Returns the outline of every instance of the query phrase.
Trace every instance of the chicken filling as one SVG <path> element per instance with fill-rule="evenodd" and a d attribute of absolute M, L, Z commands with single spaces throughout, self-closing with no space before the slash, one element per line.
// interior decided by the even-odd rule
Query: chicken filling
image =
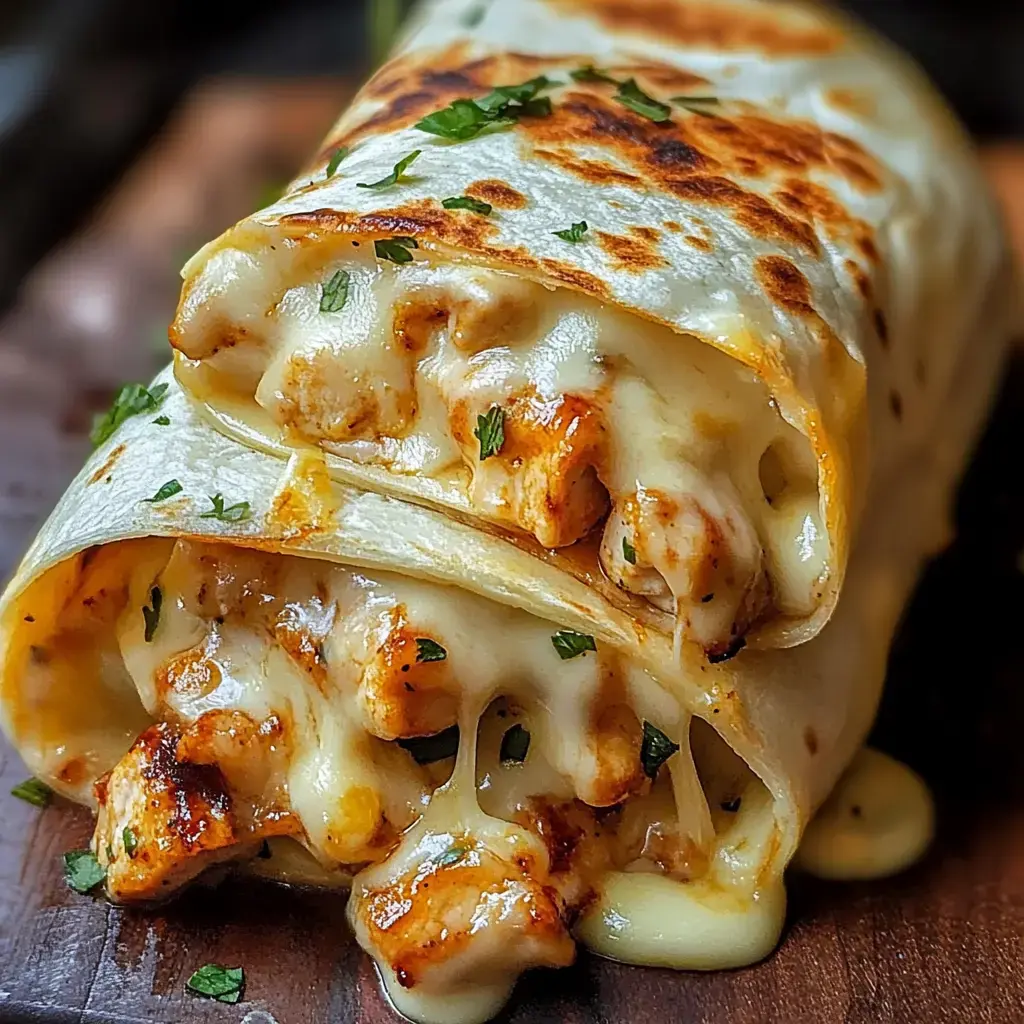
<path fill-rule="evenodd" d="M 93 778 L 98 815 L 92 846 L 106 873 L 107 893 L 118 902 L 162 900 L 210 869 L 272 855 L 282 841 L 303 847 L 327 876 L 353 877 L 350 916 L 358 940 L 377 961 L 395 998 L 444 996 L 468 987 L 489 1006 L 500 1003 L 521 971 L 536 965 L 562 966 L 573 960 L 572 924 L 596 897 L 608 872 L 655 872 L 683 882 L 729 872 L 743 839 L 728 845 L 740 799 L 767 801 L 763 788 L 709 727 L 692 720 L 649 676 L 591 638 L 448 586 L 194 540 L 125 542 L 86 552 L 47 618 L 30 590 L 23 611 L 41 631 L 25 653 L 26 690 L 59 704 L 86 690 L 95 704 L 122 687 L 137 692 L 149 724 L 107 764 L 62 744 L 54 755 L 76 763 L 76 780 Z M 95 666 L 109 677 L 91 689 L 82 682 L 77 653 L 89 644 L 105 653 Z M 65 766 L 53 764 L 50 775 L 66 779 Z"/>
<path fill-rule="evenodd" d="M 183 355 L 178 374 L 198 394 L 355 463 L 428 478 L 458 489 L 474 513 L 532 535 L 545 548 L 565 548 L 597 531 L 601 566 L 612 583 L 676 615 L 680 631 L 703 645 L 713 659 L 735 654 L 750 626 L 774 616 L 804 617 L 816 608 L 828 570 L 828 544 L 819 507 L 816 464 L 807 440 L 783 420 L 762 382 L 742 364 L 698 341 L 563 289 L 551 290 L 506 273 L 467 266 L 438 266 L 421 255 L 401 266 L 375 260 L 370 243 L 344 242 L 326 266 L 311 267 L 309 248 L 284 241 L 257 257 L 229 248 L 216 253 L 187 288 L 171 338 Z M 345 304 L 322 301 L 336 275 L 345 275 Z M 275 295 L 265 302 L 267 267 L 281 268 Z"/>

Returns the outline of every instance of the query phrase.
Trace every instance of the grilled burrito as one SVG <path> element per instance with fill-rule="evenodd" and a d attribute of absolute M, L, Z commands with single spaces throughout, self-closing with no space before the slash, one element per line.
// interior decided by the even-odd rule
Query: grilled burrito
<path fill-rule="evenodd" d="M 928 442 L 967 342 L 986 367 L 1005 334 L 1005 245 L 970 148 L 920 75 L 878 41 L 818 10 L 756 0 L 523 0 L 514 4 L 446 0 L 427 6 L 395 57 L 371 79 L 331 133 L 320 155 L 279 202 L 234 226 L 191 259 L 171 335 L 182 385 L 203 402 L 215 426 L 251 446 L 284 456 L 292 439 L 321 447 L 333 478 L 516 533 L 649 626 L 699 646 L 712 658 L 804 642 L 824 627 L 838 600 L 858 519 L 871 483 L 899 474 Z"/>
<path fill-rule="evenodd" d="M 373 77 L 289 194 L 206 247 L 190 263 L 171 336 L 176 361 L 153 385 L 123 391 L 95 451 L 37 538 L 0 604 L 2 724 L 35 774 L 98 811 L 92 851 L 115 901 L 153 901 L 230 864 L 287 881 L 351 886 L 350 921 L 400 1010 L 418 1022 L 481 1022 L 497 1010 L 524 968 L 570 962 L 576 937 L 598 952 L 632 962 L 694 968 L 739 966 L 763 957 L 777 941 L 784 911 L 782 877 L 808 822 L 862 744 L 877 705 L 891 633 L 923 560 L 947 540 L 950 496 L 989 399 L 1005 344 L 1019 323 L 1007 246 L 966 140 L 917 72 L 876 40 L 813 7 L 729 0 L 520 0 L 516 5 L 443 0 L 423 8 L 394 59 Z"/>

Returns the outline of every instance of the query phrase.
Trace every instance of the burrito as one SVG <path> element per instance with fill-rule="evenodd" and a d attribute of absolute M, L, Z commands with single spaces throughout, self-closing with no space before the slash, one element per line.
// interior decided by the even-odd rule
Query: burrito
<path fill-rule="evenodd" d="M 652 628 L 699 646 L 710 660 L 806 641 L 824 627 L 840 594 L 856 527 L 871 485 L 900 474 L 928 441 L 968 339 L 984 377 L 1006 332 L 1005 244 L 969 146 L 918 72 L 879 42 L 822 10 L 776 3 L 691 0 L 521 0 L 513 4 L 442 0 L 425 8 L 395 57 L 371 79 L 333 130 L 318 158 L 280 201 L 226 232 L 191 259 L 171 336 L 180 382 L 201 401 L 214 426 L 252 447 L 286 457 L 292 439 L 317 445 L 338 481 L 401 497 L 515 536 Z"/>
<path fill-rule="evenodd" d="M 471 1024 L 495 1014 L 523 969 L 570 963 L 575 940 L 620 961 L 699 969 L 747 965 L 774 948 L 784 917 L 783 875 L 809 822 L 861 748 L 877 705 L 891 636 L 923 561 L 948 539 L 950 496 L 985 412 L 1007 342 L 1021 321 L 1006 240 L 966 139 L 917 71 L 880 42 L 818 7 L 742 0 L 521 0 L 514 4 L 438 0 L 420 10 L 393 59 L 374 76 L 285 197 L 207 246 L 189 264 L 171 336 L 175 362 L 152 385 L 126 388 L 96 435 L 101 442 L 42 530 L 0 603 L 0 706 L 5 730 L 39 779 L 97 811 L 90 878 L 118 902 L 153 901 L 231 868 L 302 884 L 351 886 L 349 920 L 400 1010 L 415 1021 Z M 869 850 L 833 796 L 803 862 L 862 876 L 905 862 L 920 848 L 928 813 Z M 860 756 L 857 794 L 885 790 L 891 763 Z M 839 833 L 851 865 L 829 867 Z M 889 795 L 918 792 L 903 775 Z"/>
<path fill-rule="evenodd" d="M 890 634 L 917 569 L 919 545 L 894 542 L 889 520 L 940 506 L 936 471 L 905 475 L 884 498 L 861 537 L 836 613 L 818 637 L 797 647 L 752 651 L 715 665 L 693 655 L 682 668 L 671 636 L 647 629 L 588 585 L 517 544 L 430 509 L 332 481 L 318 448 L 297 449 L 287 464 L 214 431 L 168 370 L 148 388 L 135 387 L 124 421 L 89 459 L 34 542 L 0 604 L 0 707 L 4 729 L 34 774 L 64 796 L 95 809 L 93 882 L 120 904 L 160 902 L 198 878 L 213 879 L 232 867 L 296 884 L 352 887 L 349 914 L 356 937 L 377 962 L 397 1008 L 420 1022 L 483 1021 L 497 1011 L 521 970 L 570 963 L 576 937 L 598 952 L 634 963 L 703 969 L 739 966 L 764 957 L 777 942 L 786 909 L 782 877 L 809 819 L 862 741 L 878 700 Z M 815 840 L 818 860 L 828 860 L 827 838 Z"/>

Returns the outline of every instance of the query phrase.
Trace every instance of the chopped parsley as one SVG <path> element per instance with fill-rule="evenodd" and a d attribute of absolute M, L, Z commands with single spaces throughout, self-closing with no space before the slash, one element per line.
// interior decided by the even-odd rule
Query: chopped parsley
<path fill-rule="evenodd" d="M 409 249 L 418 249 L 418 244 L 415 238 L 400 236 L 389 238 L 379 239 L 374 242 L 376 258 L 388 260 L 397 264 L 404 264 L 414 259 Z"/>
<path fill-rule="evenodd" d="M 170 424 L 171 421 L 169 417 L 165 415 L 162 415 L 153 420 L 154 424 L 162 426 L 166 426 Z"/>
<path fill-rule="evenodd" d="M 442 200 L 442 206 L 446 209 L 466 209 L 479 214 L 486 216 L 491 213 L 493 208 L 491 204 L 464 195 L 462 196 L 452 197 Z"/>
<path fill-rule="evenodd" d="M 582 240 L 583 236 L 588 230 L 588 225 L 586 221 L 581 221 L 573 224 L 570 228 L 553 232 L 553 234 L 563 240 L 574 244 L 578 243 Z"/>
<path fill-rule="evenodd" d="M 714 96 L 692 96 L 680 95 L 671 97 L 671 101 L 676 104 L 693 113 L 703 116 L 714 116 L 706 109 L 707 105 L 711 105 L 719 103 L 718 97 Z"/>
<path fill-rule="evenodd" d="M 348 147 L 342 146 L 336 149 L 332 155 L 327 165 L 326 172 L 326 177 L 330 177 L 334 175 L 337 170 L 339 165 L 343 161 L 350 151 Z"/>
<path fill-rule="evenodd" d="M 649 778 L 654 779 L 660 767 L 675 753 L 680 749 L 679 744 L 673 742 L 660 730 L 649 722 L 644 720 L 643 727 L 643 737 L 640 755 L 641 762 L 644 772 Z"/>
<path fill-rule="evenodd" d="M 251 507 L 248 501 L 239 502 L 225 508 L 225 497 L 220 493 L 208 497 L 213 507 L 199 516 L 203 519 L 211 518 L 226 522 L 239 522 L 251 518 Z"/>
<path fill-rule="evenodd" d="M 486 2 L 480 2 L 469 9 L 463 16 L 461 20 L 462 27 L 469 29 L 476 28 L 482 21 L 487 13 L 488 5 Z"/>
<path fill-rule="evenodd" d="M 454 844 L 434 859 L 434 863 L 438 869 L 452 866 L 460 861 L 469 852 L 467 848 Z"/>
<path fill-rule="evenodd" d="M 332 313 L 341 311 L 346 304 L 349 292 L 350 278 L 350 272 L 343 270 L 337 270 L 327 282 L 321 285 L 321 295 L 318 310 L 322 313 Z"/>
<path fill-rule="evenodd" d="M 508 729 L 503 736 L 500 748 L 500 759 L 502 763 L 521 763 L 525 761 L 530 746 L 531 738 L 530 732 L 523 726 L 517 723 Z"/>
<path fill-rule="evenodd" d="M 145 624 L 144 631 L 144 640 L 148 643 L 152 642 L 159 622 L 162 603 L 162 593 L 159 587 L 153 587 L 150 594 L 152 607 L 144 606 L 142 610 Z"/>
<path fill-rule="evenodd" d="M 496 405 L 491 407 L 485 415 L 477 415 L 477 426 L 473 433 L 480 443 L 480 461 L 483 461 L 499 453 L 504 445 L 504 410 Z"/>
<path fill-rule="evenodd" d="M 577 82 L 604 82 L 614 84 L 619 84 L 617 80 L 610 76 L 606 72 L 591 65 L 586 65 L 570 72 L 570 77 Z"/>
<path fill-rule="evenodd" d="M 90 439 L 94 447 L 98 447 L 110 438 L 124 421 L 133 416 L 155 411 L 163 401 L 168 388 L 168 384 L 164 383 L 149 389 L 140 384 L 129 384 L 122 386 L 115 397 L 111 407 L 106 413 L 95 418 L 90 435 Z"/>
<path fill-rule="evenodd" d="M 445 648 L 430 638 L 416 638 L 417 651 L 416 660 L 418 663 L 427 662 L 434 662 L 446 660 L 447 656 L 447 652 Z"/>
<path fill-rule="evenodd" d="M 52 796 L 52 791 L 46 784 L 36 778 L 32 777 L 14 786 L 10 791 L 12 795 L 37 807 L 44 807 L 48 805 Z"/>
<path fill-rule="evenodd" d="M 542 75 L 519 84 L 495 87 L 489 94 L 476 100 L 464 98 L 456 99 L 446 107 L 427 115 L 414 126 L 419 130 L 455 141 L 464 141 L 473 138 L 486 128 L 511 125 L 521 116 L 546 116 L 552 112 L 550 99 L 538 97 L 540 92 L 561 84 Z"/>
<path fill-rule="evenodd" d="M 623 537 L 622 540 L 622 548 L 624 560 L 632 565 L 636 565 L 637 560 L 635 547 L 631 544 L 627 538 Z"/>
<path fill-rule="evenodd" d="M 551 637 L 552 643 L 561 660 L 568 660 L 584 654 L 588 651 L 596 651 L 596 644 L 593 636 L 570 630 L 560 630 Z"/>
<path fill-rule="evenodd" d="M 458 725 L 453 725 L 439 733 L 429 736 L 398 739 L 398 745 L 409 752 L 417 763 L 423 765 L 434 763 L 455 756 L 458 749 L 460 735 Z"/>
<path fill-rule="evenodd" d="M 205 965 L 192 974 L 186 983 L 186 989 L 194 994 L 232 1004 L 237 1003 L 241 997 L 244 987 L 244 972 L 242 967 L 228 968 L 217 964 L 211 963 Z"/>
<path fill-rule="evenodd" d="M 392 173 L 384 178 L 372 183 L 357 183 L 357 187 L 361 188 L 379 190 L 388 188 L 398 183 L 407 169 L 421 154 L 422 150 L 414 150 L 394 165 Z"/>
<path fill-rule="evenodd" d="M 465 99 L 456 99 L 446 107 L 427 115 L 414 126 L 420 130 L 452 141 L 465 141 L 476 137 L 485 127 L 512 124 L 512 119 L 484 109 L 473 100 Z"/>
<path fill-rule="evenodd" d="M 615 99 L 631 110 L 657 123 L 661 123 L 669 120 L 671 116 L 671 110 L 670 106 L 651 97 L 640 89 L 635 80 L 631 78 L 624 82 L 619 83 Z"/>
<path fill-rule="evenodd" d="M 184 489 L 176 478 L 164 483 L 151 498 L 143 499 L 146 503 L 158 503 L 178 494 Z"/>
<path fill-rule="evenodd" d="M 138 839 L 136 834 L 130 826 L 125 826 L 122 834 L 122 838 L 125 851 L 129 858 L 134 858 L 135 853 L 138 846 Z"/>
<path fill-rule="evenodd" d="M 64 874 L 65 880 L 69 887 L 81 894 L 86 894 L 105 880 L 106 872 L 90 849 L 68 851 L 63 856 Z"/>

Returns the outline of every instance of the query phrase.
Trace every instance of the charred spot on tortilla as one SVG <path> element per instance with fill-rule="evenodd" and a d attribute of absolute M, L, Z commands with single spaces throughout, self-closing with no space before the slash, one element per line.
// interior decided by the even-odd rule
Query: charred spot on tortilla
<path fill-rule="evenodd" d="M 732 3 L 687 2 L 682 3 L 666 0 L 547 0 L 568 12 L 590 16 L 612 32 L 642 36 L 661 42 L 666 39 L 681 45 L 727 52 L 753 52 L 775 57 L 821 56 L 833 52 L 843 44 L 843 37 L 836 28 L 822 24 L 806 14 L 798 15 L 791 8 L 781 9 L 773 5 L 765 5 L 765 9 Z"/>
<path fill-rule="evenodd" d="M 598 230 L 595 234 L 601 247 L 611 258 L 611 264 L 614 268 L 624 270 L 631 273 L 639 273 L 668 266 L 668 261 L 662 256 L 654 242 L 644 237 L 630 237 L 613 234 Z"/>
<path fill-rule="evenodd" d="M 515 210 L 525 208 L 528 202 L 527 197 L 507 183 L 499 179 L 482 179 L 469 184 L 464 190 L 466 195 L 500 209 L 509 210 Z"/>
<path fill-rule="evenodd" d="M 812 302 L 810 283 L 800 269 L 787 258 L 779 256 L 760 256 L 755 261 L 755 272 L 759 281 L 772 301 L 798 316 L 816 315 Z"/>

